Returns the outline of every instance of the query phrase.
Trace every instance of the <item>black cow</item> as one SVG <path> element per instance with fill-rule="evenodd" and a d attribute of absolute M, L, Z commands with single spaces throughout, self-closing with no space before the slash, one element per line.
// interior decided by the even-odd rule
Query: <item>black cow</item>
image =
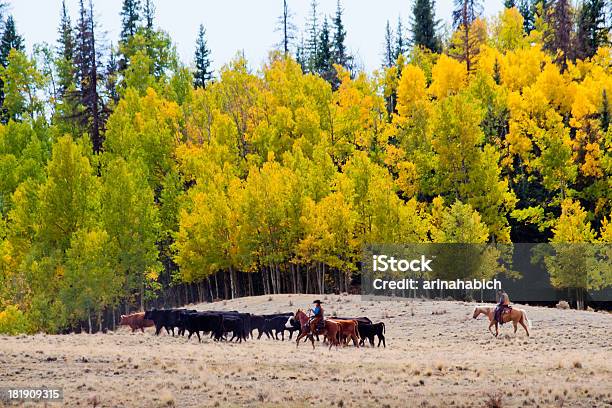
<path fill-rule="evenodd" d="M 257 329 L 258 331 L 258 335 L 257 339 L 260 339 L 264 333 L 269 338 L 274 335 L 270 332 L 265 330 L 265 326 L 266 320 L 275 318 L 280 317 L 284 317 L 285 323 L 289 317 L 293 316 L 293 313 L 289 312 L 287 313 L 283 313 L 263 315 L 251 315 L 251 337 L 253 337 L 252 330 Z M 290 336 L 292 336 L 294 329 L 285 329 L 290 331 Z"/>
<path fill-rule="evenodd" d="M 361 339 L 360 342 L 363 347 L 366 337 L 373 348 L 374 344 L 374 336 L 378 336 L 378 347 L 380 347 L 381 341 L 386 349 L 385 335 L 384 337 L 385 329 L 385 324 L 382 322 L 374 324 L 358 324 L 358 329 L 359 335 Z"/>
<path fill-rule="evenodd" d="M 184 329 L 188 331 L 188 341 L 194 333 L 197 335 L 199 342 L 201 342 L 200 332 L 206 333 L 210 332 L 215 339 L 215 340 L 219 340 L 223 334 L 223 323 L 224 317 L 220 314 L 204 312 L 195 312 L 188 311 L 180 313 L 180 319 Z"/>
<path fill-rule="evenodd" d="M 258 330 L 258 335 L 257 339 L 260 339 L 263 334 L 266 334 L 267 337 L 270 338 L 270 335 L 264 331 L 266 318 L 264 316 L 260 315 L 251 315 L 251 326 L 250 337 L 252 338 L 254 337 L 252 331 L 256 329 Z"/>
<path fill-rule="evenodd" d="M 284 331 L 290 329 L 285 326 L 289 318 L 288 316 L 276 316 L 265 320 L 264 329 L 265 333 L 269 336 L 273 336 L 274 339 L 278 340 L 278 334 L 281 333 L 281 338 L 284 342 Z M 272 333 L 273 329 L 275 332 L 274 334 Z M 292 330 L 290 333 L 293 334 Z"/>
<path fill-rule="evenodd" d="M 168 335 L 171 331 L 174 337 L 174 328 L 180 326 L 179 321 L 179 317 L 181 312 L 185 311 L 185 309 L 171 309 L 165 310 L 154 309 L 145 312 L 145 319 L 154 321 L 156 329 L 156 335 L 159 335 L 162 327 L 166 329 Z"/>
<path fill-rule="evenodd" d="M 178 309 L 178 315 L 176 324 L 177 324 L 178 331 L 178 335 L 183 336 L 184 336 L 185 330 L 186 330 L 185 323 L 182 318 L 182 315 L 186 313 L 196 313 L 197 311 L 198 310 L 182 309 Z"/>
<path fill-rule="evenodd" d="M 226 333 L 232 332 L 232 336 L 229 341 L 231 342 L 236 338 L 238 343 L 248 339 L 247 338 L 248 332 L 245 328 L 245 320 L 243 317 L 236 314 L 227 314 L 223 316 L 223 332 Z"/>

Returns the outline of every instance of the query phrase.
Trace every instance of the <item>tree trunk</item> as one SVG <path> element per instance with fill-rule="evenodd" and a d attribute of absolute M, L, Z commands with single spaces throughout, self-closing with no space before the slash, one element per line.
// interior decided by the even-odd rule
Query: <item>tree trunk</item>
<path fill-rule="evenodd" d="M 92 334 L 92 323 L 91 316 L 91 312 L 88 308 L 88 333 L 91 334 Z"/>
<path fill-rule="evenodd" d="M 210 297 L 210 302 L 212 302 L 214 298 L 213 292 L 212 290 L 212 286 L 209 277 L 205 278 L 207 279 L 208 288 Z"/>
<path fill-rule="evenodd" d="M 224 299 L 228 299 L 229 298 L 228 279 L 228 274 L 224 271 L 220 273 L 222 274 L 222 275 L 224 294 Z"/>
<path fill-rule="evenodd" d="M 322 266 L 321 283 L 321 289 L 320 293 L 323 294 L 325 291 L 325 263 L 323 263 Z"/>
<path fill-rule="evenodd" d="M 233 270 L 230 265 L 228 275 L 229 275 L 230 283 L 231 299 L 235 298 L 235 290 L 234 275 Z"/>
<path fill-rule="evenodd" d="M 219 297 L 219 287 L 218 282 L 217 273 L 215 273 L 214 278 L 215 282 L 216 294 L 216 299 L 220 298 Z"/>
<path fill-rule="evenodd" d="M 276 263 L 274 264 L 277 282 L 277 293 L 282 293 L 282 281 L 281 277 L 280 268 L 278 264 Z"/>
<path fill-rule="evenodd" d="M 141 282 L 140 293 L 140 310 L 144 310 L 144 277 Z"/>

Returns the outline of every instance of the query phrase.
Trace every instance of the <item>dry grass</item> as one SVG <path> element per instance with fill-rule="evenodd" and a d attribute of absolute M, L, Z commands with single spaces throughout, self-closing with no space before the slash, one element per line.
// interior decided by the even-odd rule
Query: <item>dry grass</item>
<path fill-rule="evenodd" d="M 504 407 L 503 402 L 503 394 L 499 392 L 494 392 L 496 393 L 488 393 L 484 404 L 486 408 L 502 408 Z"/>
<path fill-rule="evenodd" d="M 329 295 L 324 298 L 326 313 L 347 316 L 366 316 L 386 324 L 387 348 L 342 348 L 329 350 L 318 342 L 314 351 L 306 342 L 297 349 L 294 341 L 250 340 L 245 344 L 215 343 L 206 337 L 200 345 L 197 340 L 163 335 L 157 337 L 151 332 L 131 334 L 127 328 L 106 334 L 86 335 L 0 337 L 0 382 L 20 386 L 60 386 L 64 388 L 65 406 L 92 407 L 91 396 L 96 396 L 96 407 L 109 407 L 292 406 L 301 407 L 322 406 L 455 407 L 490 406 L 496 400 L 486 393 L 491 390 L 504 390 L 499 396 L 504 408 L 530 406 L 597 407 L 612 403 L 612 393 L 607 385 L 612 374 L 609 339 L 612 322 L 609 314 L 572 311 L 550 308 L 525 307 L 533 326 L 533 337 L 527 338 L 521 330 L 514 337 L 511 324 L 501 327 L 502 336 L 496 339 L 486 332 L 486 322 L 469 318 L 475 304 L 443 301 L 364 301 L 359 296 Z M 246 310 L 256 313 L 284 312 L 307 307 L 318 296 L 294 294 L 245 298 L 211 304 L 189 306 L 198 309 Z M 441 310 L 447 311 L 442 315 L 431 314 Z"/>

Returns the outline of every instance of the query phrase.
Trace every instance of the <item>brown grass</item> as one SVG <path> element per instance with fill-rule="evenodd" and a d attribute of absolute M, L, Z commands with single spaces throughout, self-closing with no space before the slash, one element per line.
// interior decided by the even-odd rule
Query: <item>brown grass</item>
<path fill-rule="evenodd" d="M 504 408 L 534 406 L 599 407 L 612 400 L 612 395 L 607 387 L 612 371 L 609 355 L 609 334 L 612 324 L 609 314 L 562 310 L 554 308 L 525 307 L 533 325 L 533 337 L 527 338 L 521 330 L 514 337 L 511 325 L 501 326 L 501 338 L 494 338 L 487 332 L 484 320 L 467 319 L 475 304 L 443 301 L 365 301 L 359 296 L 329 296 L 324 305 L 329 316 L 334 309 L 344 316 L 368 316 L 376 321 L 385 320 L 387 348 L 349 347 L 329 350 L 318 342 L 314 351 L 310 344 L 302 343 L 297 350 L 294 341 L 250 340 L 245 344 L 215 343 L 205 336 L 201 345 L 193 338 L 153 335 L 152 329 L 132 335 L 127 327 L 107 334 L 85 335 L 0 337 L 0 382 L 18 386 L 60 386 L 64 388 L 64 406 L 91 407 L 87 399 L 98 395 L 98 407 L 124 407 L 277 406 L 316 407 L 323 406 L 366 407 L 377 406 L 402 407 L 491 406 L 487 390 L 505 390 L 501 402 Z M 297 308 L 307 308 L 317 296 L 293 294 L 245 298 L 211 304 L 188 305 L 196 309 L 248 310 L 253 313 L 285 312 Z M 446 309 L 445 315 L 431 314 Z"/>

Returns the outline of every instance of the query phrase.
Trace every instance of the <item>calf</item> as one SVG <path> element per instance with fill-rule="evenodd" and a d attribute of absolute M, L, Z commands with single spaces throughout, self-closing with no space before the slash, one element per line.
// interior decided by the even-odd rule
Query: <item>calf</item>
<path fill-rule="evenodd" d="M 364 345 L 366 337 L 373 348 L 374 345 L 374 336 L 378 336 L 378 347 L 380 347 L 381 342 L 386 349 L 385 335 L 385 324 L 382 322 L 374 324 L 359 324 L 358 327 L 359 336 L 361 337 L 360 344 Z"/>
<path fill-rule="evenodd" d="M 328 319 L 337 323 L 339 327 L 338 338 L 337 340 L 342 341 L 345 339 L 348 341 L 348 339 L 352 339 L 355 347 L 359 347 L 359 338 L 358 334 L 357 329 L 358 324 L 356 320 L 341 320 L 336 318 Z"/>
<path fill-rule="evenodd" d="M 119 325 L 126 325 L 130 327 L 133 332 L 140 328 L 143 333 L 145 327 L 151 327 L 156 324 L 151 320 L 145 319 L 145 312 L 138 312 L 140 313 L 135 313 L 128 315 L 121 315 L 121 320 Z"/>

